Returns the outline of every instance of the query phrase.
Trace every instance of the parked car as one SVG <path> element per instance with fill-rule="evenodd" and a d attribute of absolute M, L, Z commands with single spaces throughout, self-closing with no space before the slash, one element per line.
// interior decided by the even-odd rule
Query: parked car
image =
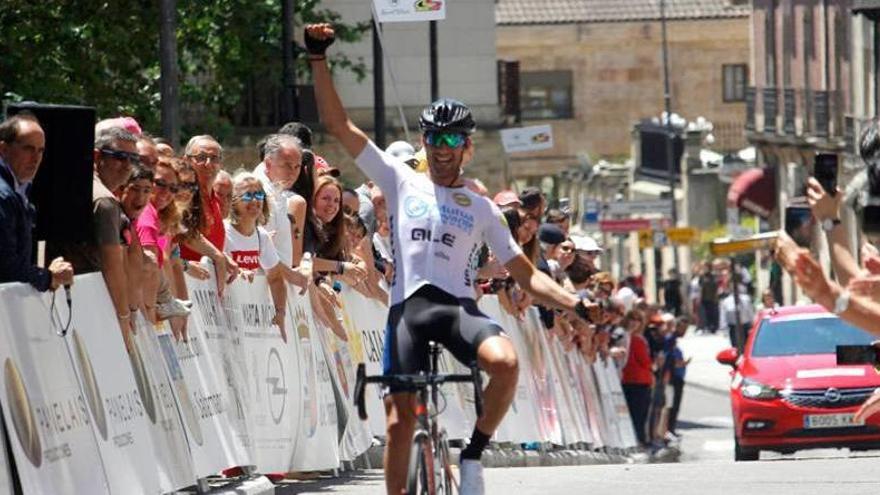
<path fill-rule="evenodd" d="M 833 447 L 860 450 L 880 448 L 880 415 L 869 418 L 866 424 L 854 422 L 854 414 L 862 403 L 880 386 L 880 375 L 871 365 L 837 365 L 836 350 L 837 345 L 867 345 L 876 339 L 872 335 L 841 320 L 818 305 L 786 307 L 760 312 L 749 333 L 742 355 L 734 348 L 724 349 L 715 357 L 720 363 L 732 366 L 730 390 L 735 440 L 735 461 L 758 460 L 761 449 L 789 453 L 803 449 Z"/>

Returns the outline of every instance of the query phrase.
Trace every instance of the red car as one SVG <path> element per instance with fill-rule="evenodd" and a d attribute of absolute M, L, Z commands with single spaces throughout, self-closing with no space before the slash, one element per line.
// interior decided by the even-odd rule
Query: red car
<path fill-rule="evenodd" d="M 870 365 L 836 365 L 836 349 L 837 345 L 869 345 L 876 337 L 841 320 L 818 305 L 783 308 L 760 312 L 747 338 L 743 356 L 738 356 L 735 347 L 720 351 L 716 359 L 723 364 L 733 366 L 730 390 L 735 440 L 735 461 L 758 460 L 760 449 L 789 453 L 802 449 L 831 447 L 861 450 L 880 448 L 880 414 L 869 418 L 866 424 L 857 424 L 852 417 L 861 404 L 880 386 L 880 374 Z"/>

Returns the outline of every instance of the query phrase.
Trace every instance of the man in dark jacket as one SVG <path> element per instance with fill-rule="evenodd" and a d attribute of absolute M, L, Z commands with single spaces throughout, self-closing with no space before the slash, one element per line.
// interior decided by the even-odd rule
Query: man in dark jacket
<path fill-rule="evenodd" d="M 0 124 L 0 282 L 22 282 L 30 284 L 40 291 L 53 290 L 64 284 L 71 284 L 73 280 L 73 267 L 62 258 L 54 259 L 47 270 L 35 266 L 32 257 L 32 230 L 36 213 L 26 194 L 40 165 L 45 145 L 45 135 L 36 118 L 28 114 L 12 116 Z"/>

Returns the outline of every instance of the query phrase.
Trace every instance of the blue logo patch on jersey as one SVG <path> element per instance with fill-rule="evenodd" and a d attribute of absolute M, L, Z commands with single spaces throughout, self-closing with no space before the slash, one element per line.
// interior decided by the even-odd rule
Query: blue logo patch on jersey
<path fill-rule="evenodd" d="M 409 218 L 419 218 L 426 215 L 429 209 L 428 203 L 422 199 L 416 196 L 409 196 L 404 199 L 404 211 Z"/>

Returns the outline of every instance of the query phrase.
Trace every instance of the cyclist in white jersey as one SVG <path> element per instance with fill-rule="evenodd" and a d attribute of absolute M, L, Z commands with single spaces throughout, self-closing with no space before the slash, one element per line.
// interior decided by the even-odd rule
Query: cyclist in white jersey
<path fill-rule="evenodd" d="M 428 174 L 420 174 L 376 146 L 348 118 L 331 79 L 325 52 L 336 36 L 330 24 L 306 25 L 305 39 L 313 74 L 319 114 L 329 133 L 336 137 L 362 170 L 384 193 L 387 203 L 395 267 L 384 355 L 385 374 L 416 373 L 427 368 L 427 342 L 438 341 L 466 366 L 474 362 L 491 377 L 484 391 L 484 413 L 477 421 L 470 442 L 461 454 L 461 494 L 484 494 L 481 454 L 514 398 L 518 372 L 517 358 L 513 345 L 499 326 L 476 307 L 473 283 L 482 244 L 488 245 L 519 285 L 546 306 L 564 310 L 585 321 L 596 314 L 598 307 L 566 291 L 529 262 L 512 237 L 500 211 L 492 202 L 464 187 L 461 171 L 463 153 L 473 146 L 470 136 L 476 126 L 469 109 L 457 100 L 441 99 L 425 109 L 419 122 L 428 163 Z M 391 390 L 386 399 L 387 433 L 384 463 L 387 493 L 398 495 L 404 490 L 411 440 L 415 426 L 414 393 Z"/>

